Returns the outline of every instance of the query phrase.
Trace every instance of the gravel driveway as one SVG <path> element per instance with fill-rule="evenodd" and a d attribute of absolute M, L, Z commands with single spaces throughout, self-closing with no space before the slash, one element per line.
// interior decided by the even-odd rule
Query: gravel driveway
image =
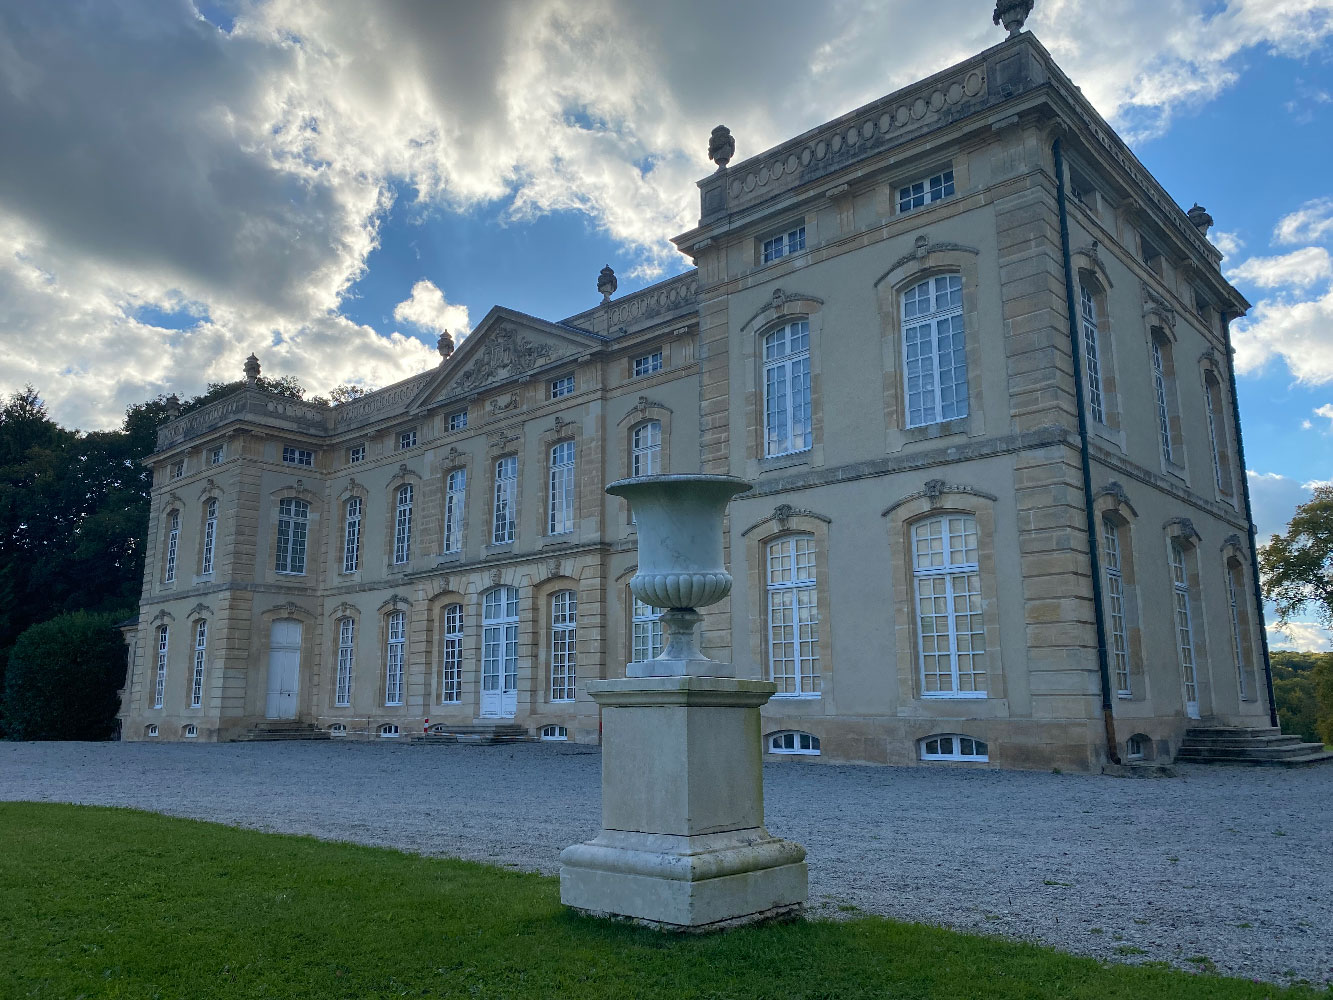
<path fill-rule="evenodd" d="M 860 911 L 1039 941 L 1065 950 L 1123 961 L 1157 961 L 1280 982 L 1333 980 L 1333 766 L 1289 770 L 1186 767 L 1177 779 L 1123 780 L 1091 776 L 961 769 L 840 766 L 794 761 L 765 767 L 768 829 L 807 846 L 812 912 L 823 916 Z M 130 806 L 235 825 L 454 856 L 556 873 L 561 848 L 594 835 L 599 828 L 599 750 L 552 743 L 489 747 L 364 743 L 149 744 L 0 744 L 0 798 Z"/>

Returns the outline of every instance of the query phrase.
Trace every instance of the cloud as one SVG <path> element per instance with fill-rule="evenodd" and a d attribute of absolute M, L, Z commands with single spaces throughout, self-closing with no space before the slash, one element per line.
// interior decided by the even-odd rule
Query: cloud
<path fill-rule="evenodd" d="M 1309 384 L 1322 384 L 1333 381 L 1333 327 L 1333 285 L 1314 298 L 1302 299 L 1286 294 L 1260 300 L 1245 318 L 1232 326 L 1232 336 L 1238 374 L 1256 374 L 1272 359 L 1280 357 L 1298 380 Z"/>
<path fill-rule="evenodd" d="M 1333 197 L 1323 197 L 1305 203 L 1300 209 L 1283 217 L 1275 227 L 1273 237 L 1275 243 L 1282 245 L 1292 245 L 1305 242 L 1315 243 L 1333 234 Z"/>
<path fill-rule="evenodd" d="M 1223 255 L 1224 263 L 1227 258 L 1233 257 L 1238 254 L 1245 244 L 1238 234 L 1219 230 L 1214 230 L 1209 238 L 1212 243 Z"/>
<path fill-rule="evenodd" d="M 1333 434 L 1333 404 L 1323 404 L 1312 412 L 1317 416 L 1327 419 L 1330 423 L 1329 432 Z"/>
<path fill-rule="evenodd" d="M 1267 626 L 1270 648 L 1276 650 L 1307 651 L 1321 652 L 1333 649 L 1333 633 L 1314 622 L 1304 621 L 1293 621 L 1281 626 L 1273 624 Z"/>
<path fill-rule="evenodd" d="M 470 330 L 469 311 L 466 306 L 447 303 L 442 291 L 428 279 L 422 279 L 413 284 L 410 297 L 395 306 L 393 314 L 395 319 L 435 333 L 452 332 L 460 341 Z"/>
<path fill-rule="evenodd" d="M 1266 544 L 1273 534 L 1284 534 L 1297 506 L 1310 500 L 1315 483 L 1300 483 L 1293 479 L 1276 473 L 1260 473 L 1249 469 L 1247 474 L 1251 497 L 1251 503 L 1257 538 L 1259 545 Z"/>
<path fill-rule="evenodd" d="M 1228 270 L 1227 276 L 1230 281 L 1247 281 L 1264 288 L 1284 287 L 1307 288 L 1319 282 L 1333 278 L 1333 259 L 1324 247 L 1309 246 L 1288 254 L 1272 257 L 1251 257 Z"/>

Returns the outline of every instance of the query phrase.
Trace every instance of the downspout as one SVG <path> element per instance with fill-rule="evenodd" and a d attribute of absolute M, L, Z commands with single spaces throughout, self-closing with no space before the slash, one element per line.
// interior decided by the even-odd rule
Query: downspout
<path fill-rule="evenodd" d="M 1062 140 L 1057 137 L 1053 145 L 1066 297 L 1067 315 L 1073 363 L 1088 547 L 1090 562 L 1097 642 L 1101 697 L 1107 756 L 1113 764 L 1120 764 L 1113 712 L 1113 707 L 1099 548 L 1091 473 L 1088 420 L 1082 370 L 1083 362 L 1079 334 L 1080 328 L 1074 282 L 1070 240 Z"/>
<path fill-rule="evenodd" d="M 1239 414 L 1239 406 L 1230 331 L 1231 315 L 1224 311 L 1223 316 L 1228 354 L 1228 372 L 1232 406 L 1233 429 L 1235 437 L 1238 463 L 1248 529 L 1252 585 L 1269 707 L 1270 725 L 1276 729 L 1280 726 L 1275 699 L 1261 585 L 1257 552 L 1257 531 L 1253 519 L 1250 493 Z"/>

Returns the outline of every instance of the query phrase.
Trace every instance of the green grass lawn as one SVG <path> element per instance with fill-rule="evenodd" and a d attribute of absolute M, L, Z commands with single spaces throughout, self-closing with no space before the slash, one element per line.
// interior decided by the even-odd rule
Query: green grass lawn
<path fill-rule="evenodd" d="M 250 831 L 132 811 L 45 804 L 0 804 L 0 998 L 276 998 L 460 997 L 471 998 L 774 998 L 1082 998 L 1112 1000 L 1326 997 L 1330 995 L 1148 967 L 1107 964 L 1031 946 L 872 918 L 751 928 L 710 936 L 680 937 L 574 916 L 560 907 L 557 880 L 475 864 Z"/>

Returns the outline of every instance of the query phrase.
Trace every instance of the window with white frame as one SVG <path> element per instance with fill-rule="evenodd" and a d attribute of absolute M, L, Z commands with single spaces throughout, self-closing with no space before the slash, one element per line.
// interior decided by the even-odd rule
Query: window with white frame
<path fill-rule="evenodd" d="M 203 550 L 201 562 L 201 575 L 207 575 L 213 573 L 218 509 L 218 500 L 210 499 L 206 505 L 203 544 Z"/>
<path fill-rule="evenodd" d="M 1082 329 L 1086 386 L 1090 414 L 1093 420 L 1100 424 L 1106 424 L 1099 344 L 1099 333 L 1096 301 L 1092 293 L 1085 284 L 1080 284 L 1081 320 Z"/>
<path fill-rule="evenodd" d="M 576 688 L 577 600 L 575 592 L 571 590 L 563 590 L 555 593 L 551 599 L 551 702 L 574 701 Z"/>
<path fill-rule="evenodd" d="M 809 733 L 801 731 L 784 731 L 772 735 L 769 739 L 768 751 L 773 754 L 800 755 L 821 755 L 821 746 L 819 738 Z"/>
<path fill-rule="evenodd" d="M 293 446 L 283 446 L 282 461 L 287 464 L 291 464 L 309 467 L 313 466 L 314 451 L 308 449 L 304 449 Z"/>
<path fill-rule="evenodd" d="M 385 676 L 385 706 L 403 705 L 404 689 L 405 628 L 405 612 L 400 611 L 389 614 L 387 621 L 386 671 Z"/>
<path fill-rule="evenodd" d="M 155 738 L 159 736 L 159 727 L 155 724 L 151 724 L 146 727 L 145 731 L 146 737 Z"/>
<path fill-rule="evenodd" d="M 661 470 L 662 428 L 660 421 L 652 420 L 639 425 L 632 431 L 631 465 L 631 475 L 635 477 L 660 474 Z"/>
<path fill-rule="evenodd" d="M 348 460 L 350 464 L 355 464 L 364 461 L 366 456 L 366 444 L 360 444 L 355 446 L 350 447 L 348 451 Z"/>
<path fill-rule="evenodd" d="M 659 609 L 650 606 L 631 595 L 632 605 L 632 662 L 643 662 L 655 658 L 661 654 L 663 646 L 663 632 Z"/>
<path fill-rule="evenodd" d="M 468 425 L 468 414 L 467 410 L 461 410 L 449 414 L 447 418 L 447 427 L 450 432 L 465 429 Z"/>
<path fill-rule="evenodd" d="M 335 738 L 344 737 L 347 735 L 347 726 L 343 723 L 334 723 L 329 728 L 330 736 Z"/>
<path fill-rule="evenodd" d="M 898 194 L 898 210 L 901 214 L 952 196 L 955 192 L 954 171 L 950 168 L 900 186 Z"/>
<path fill-rule="evenodd" d="M 567 727 L 556 725 L 543 726 L 540 732 L 540 737 L 542 741 L 568 741 L 568 732 Z"/>
<path fill-rule="evenodd" d="M 987 695 L 987 672 L 984 622 L 978 556 L 978 531 L 975 517 L 965 514 L 954 514 L 931 518 L 916 524 L 912 529 L 919 651 L 922 675 L 922 694 L 928 698 L 981 698 Z"/>
<path fill-rule="evenodd" d="M 1169 463 L 1174 462 L 1173 436 L 1171 428 L 1166 354 L 1169 350 L 1158 335 L 1153 335 L 1151 342 L 1151 356 L 1154 391 L 1158 422 L 1159 438 L 1163 459 Z"/>
<path fill-rule="evenodd" d="M 1205 375 L 1205 405 L 1207 413 L 1207 424 L 1216 485 L 1219 493 L 1229 497 L 1232 492 L 1230 469 L 1230 458 L 1226 446 L 1225 415 L 1221 385 L 1216 377 L 1211 371 Z"/>
<path fill-rule="evenodd" d="M 549 387 L 548 398 L 553 399 L 557 399 L 574 394 L 575 388 L 575 376 L 571 374 L 553 379 L 549 382 Z"/>
<path fill-rule="evenodd" d="M 1110 516 L 1102 519 L 1103 535 L 1103 558 L 1107 588 L 1106 596 L 1109 612 L 1111 656 L 1118 696 L 1124 698 L 1132 697 L 1126 623 L 1126 610 L 1120 542 L 1120 527 Z"/>
<path fill-rule="evenodd" d="M 160 625 L 158 631 L 156 667 L 154 686 L 154 708 L 162 708 L 164 704 L 165 688 L 168 656 L 169 628 L 165 625 Z"/>
<path fill-rule="evenodd" d="M 570 532 L 574 526 L 575 474 L 575 445 L 573 441 L 562 441 L 552 446 L 549 457 L 548 533 L 552 535 Z"/>
<path fill-rule="evenodd" d="M 919 741 L 920 751 L 920 759 L 924 761 L 937 760 L 966 761 L 988 761 L 988 746 L 986 742 L 958 734 L 931 735 Z"/>
<path fill-rule="evenodd" d="M 454 603 L 446 606 L 443 610 L 442 642 L 441 704 L 458 704 L 461 700 L 461 689 L 463 646 L 463 608 L 461 604 Z"/>
<path fill-rule="evenodd" d="M 338 643 L 335 694 L 335 707 L 350 707 L 350 695 L 355 657 L 355 620 L 349 616 L 338 620 Z"/>
<path fill-rule="evenodd" d="M 663 353 L 660 349 L 640 357 L 634 358 L 632 364 L 632 373 L 635 378 L 662 371 L 663 366 Z"/>
<path fill-rule="evenodd" d="M 462 551 L 464 519 L 466 496 L 466 471 L 463 467 L 450 471 L 446 478 L 444 509 L 444 526 L 443 551 L 448 554 Z"/>
<path fill-rule="evenodd" d="M 282 498 L 279 503 L 275 565 L 275 571 L 279 573 L 300 575 L 305 573 L 309 515 L 309 504 L 302 500 L 294 498 Z"/>
<path fill-rule="evenodd" d="M 963 314 L 962 277 L 957 274 L 945 274 L 918 283 L 902 293 L 902 313 L 904 372 L 908 427 L 917 427 L 968 416 L 967 362 Z"/>
<path fill-rule="evenodd" d="M 1184 549 L 1179 543 L 1172 541 L 1169 548 L 1172 576 L 1175 620 L 1187 715 L 1192 718 L 1199 718 L 1198 694 L 1194 645 L 1193 640 L 1190 582 Z"/>
<path fill-rule="evenodd" d="M 812 447 L 811 396 L 811 374 L 808 320 L 799 320 L 768 332 L 763 339 L 764 414 L 765 424 L 765 455 L 771 457 L 803 451 Z"/>
<path fill-rule="evenodd" d="M 519 591 L 516 587 L 500 586 L 487 591 L 483 596 L 483 630 L 482 683 L 483 693 L 516 691 L 517 686 L 517 653 L 519 618 L 518 609 Z"/>
<path fill-rule="evenodd" d="M 194 724 L 187 724 L 183 730 L 183 736 L 186 738 L 197 738 L 198 734 L 197 726 Z"/>
<path fill-rule="evenodd" d="M 395 724 L 383 724 L 378 728 L 377 733 L 380 738 L 398 738 L 400 735 L 400 727 Z"/>
<path fill-rule="evenodd" d="M 819 697 L 821 690 L 819 651 L 819 617 L 814 538 L 808 535 L 793 535 L 770 542 L 766 552 L 770 678 L 777 686 L 776 697 Z"/>
<path fill-rule="evenodd" d="M 396 493 L 396 503 L 394 545 L 394 563 L 397 565 L 406 564 L 410 559 L 413 505 L 414 490 L 410 484 L 403 484 Z"/>
<path fill-rule="evenodd" d="M 405 450 L 415 447 L 417 443 L 417 432 L 415 428 L 400 431 L 398 437 L 398 450 Z"/>
<path fill-rule="evenodd" d="M 517 456 L 506 456 L 497 460 L 495 467 L 493 523 L 492 544 L 510 543 L 514 541 L 516 516 L 515 504 L 517 481 Z"/>
<path fill-rule="evenodd" d="M 225 446 L 216 446 L 210 450 L 209 457 L 209 465 L 217 465 L 223 462 L 225 455 Z"/>
<path fill-rule="evenodd" d="M 180 531 L 180 512 L 173 510 L 168 515 L 168 530 L 164 582 L 169 583 L 175 580 Z"/>
<path fill-rule="evenodd" d="M 1238 676 L 1238 695 L 1241 700 L 1248 699 L 1248 645 L 1242 633 L 1240 602 L 1238 592 L 1240 588 L 1241 567 L 1237 561 L 1230 561 L 1226 567 L 1229 607 L 1233 645 L 1233 654 Z"/>
<path fill-rule="evenodd" d="M 196 629 L 191 684 L 190 707 L 195 708 L 202 706 L 203 685 L 206 655 L 207 623 L 201 619 L 196 624 Z"/>
<path fill-rule="evenodd" d="M 806 228 L 802 225 L 762 241 L 762 262 L 767 263 L 795 253 L 805 249 L 806 243 Z"/>
<path fill-rule="evenodd" d="M 359 553 L 363 516 L 363 498 L 353 496 L 346 501 L 344 541 L 344 556 L 343 573 L 356 573 L 359 568 Z"/>
<path fill-rule="evenodd" d="M 182 478 L 184 474 L 185 462 L 183 459 L 174 463 L 171 467 L 171 479 L 177 479 Z"/>

